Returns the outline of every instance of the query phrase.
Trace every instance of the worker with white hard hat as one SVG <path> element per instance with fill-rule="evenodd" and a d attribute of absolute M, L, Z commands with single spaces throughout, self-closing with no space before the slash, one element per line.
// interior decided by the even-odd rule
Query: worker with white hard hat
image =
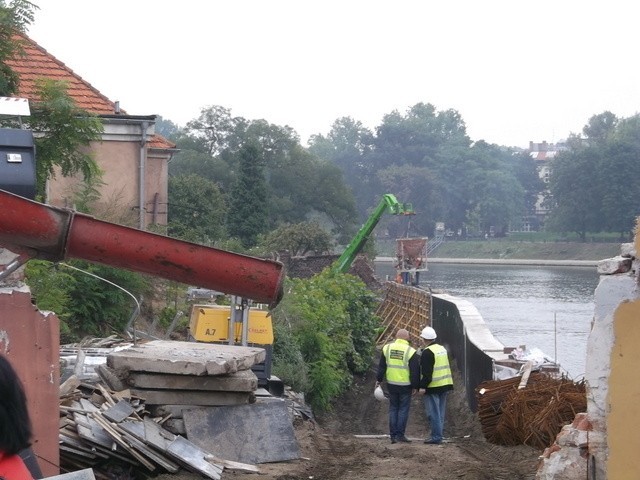
<path fill-rule="evenodd" d="M 453 388 L 453 380 L 447 352 L 445 348 L 436 342 L 437 336 L 436 332 L 431 326 L 423 327 L 420 337 L 422 338 L 423 348 L 420 360 L 421 372 L 420 389 L 424 389 L 425 394 L 424 399 L 425 410 L 431 427 L 431 436 L 423 442 L 427 444 L 440 444 L 443 439 L 443 434 L 446 406 L 447 395 Z"/>
<path fill-rule="evenodd" d="M 391 443 L 404 442 L 410 442 L 405 433 L 408 418 L 411 399 L 412 395 L 418 392 L 420 377 L 420 361 L 416 349 L 409 344 L 409 332 L 405 329 L 398 329 L 395 340 L 383 347 L 378 368 L 375 396 L 379 399 L 381 390 L 380 384 L 386 379 L 388 393 L 389 407 L 389 427 Z"/>

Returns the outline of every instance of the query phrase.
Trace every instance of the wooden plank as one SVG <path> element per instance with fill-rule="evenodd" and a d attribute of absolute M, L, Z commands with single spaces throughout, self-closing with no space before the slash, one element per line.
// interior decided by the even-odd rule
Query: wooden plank
<path fill-rule="evenodd" d="M 135 412 L 132 406 L 128 402 L 124 400 L 120 400 L 117 404 L 109 408 L 102 413 L 104 417 L 114 422 L 119 423 L 127 418 Z"/>
<path fill-rule="evenodd" d="M 121 434 L 116 431 L 108 422 L 108 421 L 101 416 L 99 412 L 91 413 L 93 419 L 102 426 L 107 434 L 112 437 L 115 442 L 122 447 L 137 460 L 150 471 L 155 471 L 155 465 L 150 462 L 124 440 Z"/>
<path fill-rule="evenodd" d="M 245 370 L 226 375 L 207 376 L 185 375 L 150 373 L 144 372 L 130 372 L 126 379 L 127 384 L 136 388 L 186 390 L 221 391 L 250 392 L 256 390 L 258 386 L 258 381 L 256 375 L 250 370 Z"/>
<path fill-rule="evenodd" d="M 255 465 L 238 462 L 222 459 L 214 455 L 209 454 L 205 456 L 205 460 L 216 463 L 220 465 L 224 466 L 225 469 L 241 471 L 244 471 L 252 473 L 260 473 L 259 468 Z"/>
<path fill-rule="evenodd" d="M 59 396 L 62 397 L 71 393 L 74 392 L 81 382 L 75 375 L 72 375 L 63 382 L 60 386 Z"/>
<path fill-rule="evenodd" d="M 261 348 L 190 342 L 159 340 L 154 340 L 107 355 L 107 365 L 116 370 L 140 371 L 186 375 L 221 375 L 249 369 L 255 364 L 263 362 L 266 357 L 266 351 Z"/>
<path fill-rule="evenodd" d="M 145 399 L 147 404 L 154 405 L 172 405 L 211 406 L 237 405 L 248 404 L 253 397 L 249 392 L 227 392 L 185 391 L 140 389 L 131 389 L 132 393 Z"/>
<path fill-rule="evenodd" d="M 171 473 L 176 473 L 180 468 L 178 465 L 159 453 L 150 448 L 147 447 L 143 441 L 125 432 L 123 436 L 130 444 L 143 454 L 166 470 Z"/>

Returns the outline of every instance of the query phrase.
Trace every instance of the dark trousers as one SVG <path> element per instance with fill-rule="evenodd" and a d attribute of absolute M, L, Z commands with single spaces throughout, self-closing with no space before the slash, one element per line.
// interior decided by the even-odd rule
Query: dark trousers
<path fill-rule="evenodd" d="M 406 392 L 395 392 L 389 391 L 389 424 L 390 438 L 392 439 L 404 436 L 408 419 L 411 399 L 411 392 L 410 390 Z"/>

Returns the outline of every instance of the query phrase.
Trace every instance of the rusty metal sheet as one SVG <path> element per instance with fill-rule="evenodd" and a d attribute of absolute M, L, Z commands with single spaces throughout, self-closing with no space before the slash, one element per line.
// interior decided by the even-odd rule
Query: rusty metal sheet
<path fill-rule="evenodd" d="M 34 435 L 32 447 L 44 476 L 51 476 L 59 474 L 59 443 L 58 439 L 59 421 L 59 320 L 53 313 L 46 314 L 38 311 L 32 303 L 28 287 L 20 288 L 0 288 L 0 353 L 8 358 L 20 377 L 25 389 Z"/>

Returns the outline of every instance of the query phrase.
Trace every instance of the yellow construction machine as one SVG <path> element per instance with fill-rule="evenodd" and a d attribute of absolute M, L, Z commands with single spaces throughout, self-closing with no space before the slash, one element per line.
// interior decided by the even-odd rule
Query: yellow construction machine
<path fill-rule="evenodd" d="M 253 305 L 251 301 L 243 297 L 231 296 L 231 302 L 230 306 L 214 304 L 192 304 L 189 319 L 189 339 L 193 341 L 234 345 L 250 346 L 264 348 L 266 352 L 266 358 L 264 362 L 251 367 L 258 379 L 258 386 L 267 389 L 272 395 L 281 396 L 284 390 L 284 384 L 280 379 L 271 374 L 274 336 L 271 318 L 265 305 L 259 304 Z"/>

